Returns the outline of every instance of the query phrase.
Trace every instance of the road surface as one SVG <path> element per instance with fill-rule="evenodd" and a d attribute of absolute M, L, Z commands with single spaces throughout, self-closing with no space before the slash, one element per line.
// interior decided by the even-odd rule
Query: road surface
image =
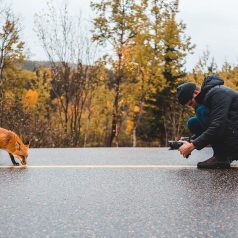
<path fill-rule="evenodd" d="M 29 166 L 25 168 L 18 168 L 10 166 L 10 159 L 5 152 L 0 151 L 0 237 L 6 238 L 63 237 L 109 237 L 122 238 L 133 237 L 137 238 L 160 237 L 177 237 L 238 237 L 238 166 L 234 163 L 234 168 L 227 170 L 200 170 L 196 168 L 197 162 L 207 159 L 211 154 L 211 150 L 207 148 L 199 152 L 195 151 L 189 159 L 182 158 L 177 151 L 170 151 L 166 148 L 73 148 L 65 149 L 31 149 L 29 157 Z"/>

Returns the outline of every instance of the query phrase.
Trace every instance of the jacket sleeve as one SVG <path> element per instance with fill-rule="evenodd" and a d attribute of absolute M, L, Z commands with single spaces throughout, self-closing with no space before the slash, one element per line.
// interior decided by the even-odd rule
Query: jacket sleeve
<path fill-rule="evenodd" d="M 228 114 L 232 100 L 231 96 L 225 92 L 218 89 L 216 89 L 210 93 L 212 94 L 208 96 L 207 101 L 209 105 L 209 120 L 210 122 L 208 128 L 198 137 L 193 141 L 193 143 L 196 149 L 200 150 L 209 144 L 210 144 L 222 135 L 227 125 Z"/>

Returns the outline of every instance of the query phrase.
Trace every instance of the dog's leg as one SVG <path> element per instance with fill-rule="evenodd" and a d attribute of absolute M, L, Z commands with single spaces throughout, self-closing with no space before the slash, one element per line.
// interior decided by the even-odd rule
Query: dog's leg
<path fill-rule="evenodd" d="M 14 157 L 10 152 L 9 155 L 13 164 L 13 165 L 18 166 L 19 166 L 19 163 L 16 162 Z"/>

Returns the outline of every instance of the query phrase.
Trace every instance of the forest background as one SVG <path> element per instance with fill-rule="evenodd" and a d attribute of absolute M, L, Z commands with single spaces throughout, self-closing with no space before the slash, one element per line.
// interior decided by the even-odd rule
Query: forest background
<path fill-rule="evenodd" d="M 207 49 L 196 65 L 189 73 L 185 68 L 186 56 L 192 53 L 195 47 L 190 36 L 186 36 L 186 25 L 177 19 L 179 0 L 105 0 L 91 1 L 91 7 L 96 16 L 91 19 L 93 26 L 88 36 L 85 32 L 79 15 L 76 19 L 70 15 L 66 1 L 61 7 L 55 7 L 53 2 L 48 2 L 45 8 L 35 14 L 35 32 L 48 57 L 48 61 L 44 62 L 29 61 L 24 43 L 21 38 L 21 23 L 12 10 L 7 4 L 0 0 L 0 126 L 14 131 L 24 139 L 29 137 L 32 147 L 79 147 L 120 146 L 167 146 L 168 139 L 176 139 L 189 134 L 186 127 L 186 119 L 195 112 L 190 109 L 182 106 L 177 103 L 175 95 L 176 87 L 183 82 L 190 81 L 200 84 L 207 74 L 218 74 L 224 79 L 227 86 L 238 89 L 238 67 L 225 62 L 219 69 Z M 97 54 L 102 47 L 106 48 L 104 54 Z M 109 45 L 111 50 L 106 50 Z"/>

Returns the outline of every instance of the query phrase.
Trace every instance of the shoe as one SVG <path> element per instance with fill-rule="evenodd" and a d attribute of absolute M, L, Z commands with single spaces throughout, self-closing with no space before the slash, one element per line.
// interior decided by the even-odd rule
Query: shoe
<path fill-rule="evenodd" d="M 231 162 L 236 161 L 238 160 L 238 155 L 236 154 L 232 155 L 231 155 L 226 158 Z"/>
<path fill-rule="evenodd" d="M 201 162 L 200 161 L 197 165 L 197 168 L 202 169 L 226 169 L 230 168 L 230 161 L 228 160 L 219 160 L 215 157 L 214 156 L 205 161 Z"/>

